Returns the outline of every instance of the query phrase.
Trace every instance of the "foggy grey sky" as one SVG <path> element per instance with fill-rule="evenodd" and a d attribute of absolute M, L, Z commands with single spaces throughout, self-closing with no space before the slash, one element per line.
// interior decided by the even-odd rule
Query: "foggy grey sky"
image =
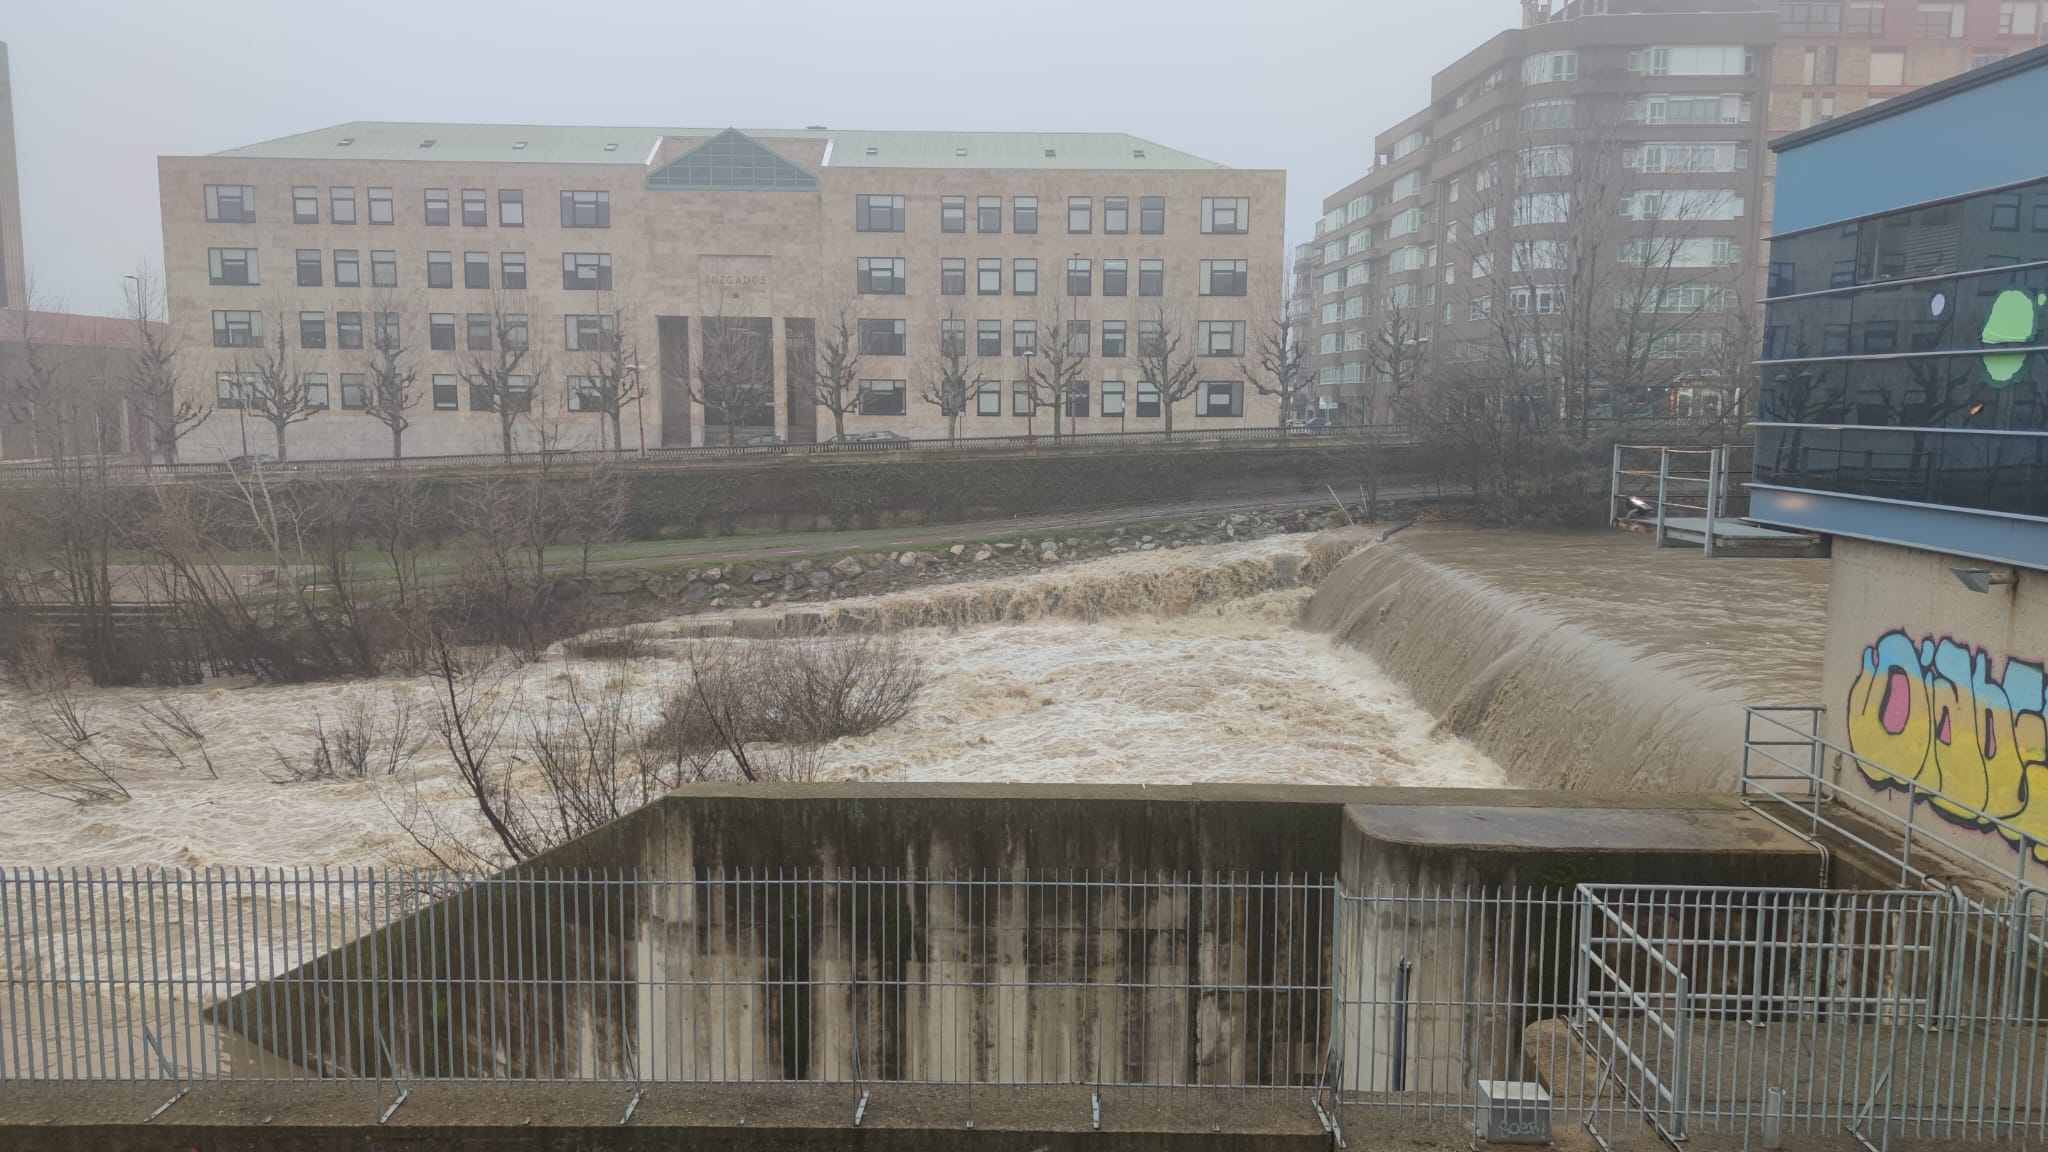
<path fill-rule="evenodd" d="M 904 129 L 1125 131 L 1232 166 L 1287 170 L 1289 244 L 1309 237 L 1322 199 L 1366 170 L 1372 134 L 1422 106 L 1430 74 L 1519 19 L 1516 0 L 838 0 L 618 2 L 614 0 L 350 0 L 334 5 L 295 0 L 66 0 L 56 3 L 9 0 L 0 29 L 10 48 L 27 259 L 41 296 L 76 312 L 119 312 L 121 278 L 143 260 L 163 261 L 155 157 L 199 154 L 353 120 Z"/>

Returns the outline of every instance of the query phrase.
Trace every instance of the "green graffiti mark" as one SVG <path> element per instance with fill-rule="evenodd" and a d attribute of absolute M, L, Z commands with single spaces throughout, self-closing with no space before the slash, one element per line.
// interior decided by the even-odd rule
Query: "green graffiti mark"
<path fill-rule="evenodd" d="M 2036 328 L 2035 302 L 2027 291 L 2009 289 L 2000 292 L 1994 301 L 1981 334 L 1982 342 L 1989 345 L 2025 343 L 2033 339 Z M 1982 358 L 1985 369 L 1994 384 L 2001 386 L 2011 381 L 2022 371 L 2025 361 L 2025 353 L 1987 353 Z"/>

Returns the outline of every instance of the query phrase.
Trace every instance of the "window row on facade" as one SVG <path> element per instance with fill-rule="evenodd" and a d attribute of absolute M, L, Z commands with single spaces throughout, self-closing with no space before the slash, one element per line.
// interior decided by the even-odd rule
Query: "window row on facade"
<path fill-rule="evenodd" d="M 2048 262 L 1965 275 L 1940 277 L 1771 301 L 1763 330 L 1762 359 L 1772 361 L 1983 350 L 1987 343 L 2025 343 L 2033 341 L 2038 325 L 2034 318 L 2048 292 Z"/>
<path fill-rule="evenodd" d="M 975 196 L 971 210 L 966 195 L 940 197 L 939 230 L 943 233 L 967 233 L 972 210 L 973 231 L 983 234 L 1001 234 L 1006 226 L 1003 196 Z M 907 228 L 906 196 L 898 194 L 861 194 L 855 196 L 855 228 L 862 232 L 904 232 Z M 1249 232 L 1249 199 L 1245 197 L 1202 197 L 1200 203 L 1199 231 L 1203 234 L 1243 234 Z M 1130 234 L 1133 230 L 1133 198 L 1124 196 L 1100 197 L 1100 230 L 1103 235 Z M 1140 234 L 1165 234 L 1167 225 L 1167 199 L 1162 196 L 1135 197 L 1135 231 Z M 1040 232 L 1040 202 L 1037 196 L 1013 196 L 1009 198 L 1009 231 L 1020 235 Z M 1066 198 L 1066 233 L 1093 234 L 1097 231 L 1097 198 L 1077 196 Z"/>
<path fill-rule="evenodd" d="M 1768 295 L 1778 297 L 1840 289 L 1900 279 L 1911 279 L 2048 261 L 2048 180 L 1776 238 L 1771 242 Z"/>
<path fill-rule="evenodd" d="M 1843 35 L 1877 37 L 1887 35 L 1885 0 L 1796 0 L 1780 4 L 1782 33 L 1831 36 Z M 1995 30 L 1988 27 L 1968 28 L 1966 21 L 1969 6 L 1961 0 L 1921 1 L 1914 6 L 1912 27 L 1891 29 L 1890 35 L 1939 40 L 1991 35 Z M 2006 0 L 1998 5 L 1997 36 L 2038 37 L 2042 27 L 2040 0 Z"/>
<path fill-rule="evenodd" d="M 436 289 L 455 289 L 459 254 L 461 288 L 488 289 L 493 287 L 493 267 L 496 263 L 496 286 L 510 291 L 528 288 L 528 255 L 523 252 L 500 252 L 494 262 L 490 252 L 428 251 L 424 260 L 425 286 Z M 295 287 L 324 287 L 330 285 L 344 288 L 366 286 L 363 253 L 356 249 L 295 249 L 292 280 Z M 208 284 L 215 286 L 258 286 L 262 284 L 261 260 L 258 248 L 208 248 Z M 561 287 L 565 290 L 604 291 L 613 287 L 612 255 L 604 252 L 566 252 L 561 254 Z M 399 254 L 390 250 L 371 250 L 368 254 L 368 287 L 399 288 L 401 279 Z"/>
<path fill-rule="evenodd" d="M 902 295 L 908 292 L 907 260 L 902 257 L 859 257 L 856 261 L 856 291 L 865 295 Z M 1245 296 L 1248 290 L 1248 262 L 1244 260 L 1203 260 L 1199 262 L 1199 294 L 1203 296 Z M 984 257 L 973 260 L 972 275 L 973 295 L 1002 295 L 1005 291 L 1005 267 L 1002 258 Z M 1076 256 L 1065 261 L 1064 292 L 1070 296 L 1088 296 L 1096 293 L 1096 260 Z M 1015 296 L 1037 296 L 1040 292 L 1040 261 L 1035 258 L 1014 258 L 1009 261 L 1008 292 Z M 1132 260 L 1100 259 L 1100 289 L 1103 296 L 1119 297 L 1131 294 Z M 969 260 L 961 256 L 940 259 L 939 295 L 968 296 L 970 280 Z M 1165 292 L 1165 261 L 1158 259 L 1137 260 L 1137 296 L 1163 296 Z"/>
<path fill-rule="evenodd" d="M 1008 406 L 1005 410 L 1005 381 L 988 379 L 976 381 L 957 398 L 942 397 L 941 409 L 957 404 L 957 414 L 981 417 L 1033 417 L 1050 409 L 1063 419 L 1092 417 L 1097 381 L 1072 379 L 1052 396 L 1043 381 L 1019 380 L 1008 382 Z M 1116 419 L 1149 419 L 1162 417 L 1162 395 L 1154 381 L 1111 379 L 1099 381 L 1100 417 Z M 887 416 L 907 414 L 910 382 L 902 379 L 865 379 L 858 382 L 857 413 L 866 416 Z M 1198 417 L 1227 418 L 1244 416 L 1244 384 L 1240 380 L 1197 381 L 1193 391 L 1194 413 Z"/>
<path fill-rule="evenodd" d="M 2017 436 L 1964 431 L 1928 432 L 1878 428 L 1763 427 L 1758 428 L 1756 479 L 1759 483 L 1880 499 L 1978 509 L 2048 518 L 2048 436 Z"/>
<path fill-rule="evenodd" d="M 1077 318 L 1065 320 L 1061 331 L 1040 333 L 1038 320 L 1010 320 L 1010 341 L 1004 342 L 1004 320 L 975 320 L 973 344 L 968 343 L 967 319 L 940 320 L 940 352 L 994 358 L 1008 354 L 1023 357 L 1043 354 L 1041 339 L 1063 339 L 1068 355 L 1118 358 L 1131 354 L 1146 355 L 1170 338 L 1160 321 L 1108 319 L 1097 321 Z M 323 311 L 297 311 L 296 348 L 314 350 L 332 347 L 345 350 L 365 349 L 367 321 L 371 348 L 413 349 L 404 336 L 405 315 L 395 311 L 338 311 L 331 316 Z M 428 351 L 490 351 L 495 345 L 519 350 L 530 346 L 530 322 L 528 314 L 494 313 L 428 313 Z M 267 346 L 264 311 L 216 310 L 212 314 L 214 347 L 258 349 Z M 909 353 L 907 320 L 865 318 L 855 321 L 859 354 L 866 356 L 903 356 Z M 1245 320 L 1203 320 L 1194 324 L 1192 348 L 1198 356 L 1242 356 L 1247 352 Z M 564 351 L 608 351 L 617 322 L 612 314 L 571 314 L 563 316 Z"/>
<path fill-rule="evenodd" d="M 366 187 L 360 215 L 355 186 L 291 186 L 290 219 L 295 224 L 353 225 L 365 221 L 372 225 L 395 225 L 400 217 L 394 187 Z M 492 204 L 495 199 L 497 227 L 525 227 L 523 189 L 480 189 L 429 188 L 422 190 L 420 223 L 427 226 L 448 226 L 457 222 L 466 227 L 484 227 L 492 224 Z M 216 223 L 252 223 L 258 220 L 259 189 L 254 185 L 205 184 L 205 220 Z M 564 190 L 559 193 L 561 228 L 607 228 L 610 224 L 610 192 L 603 190 Z"/>

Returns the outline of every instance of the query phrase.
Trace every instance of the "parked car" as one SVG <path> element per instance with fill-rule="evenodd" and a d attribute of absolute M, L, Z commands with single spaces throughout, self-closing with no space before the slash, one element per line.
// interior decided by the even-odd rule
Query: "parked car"
<path fill-rule="evenodd" d="M 232 472 L 243 473 L 265 470 L 277 470 L 281 465 L 276 457 L 268 454 L 250 454 L 237 456 L 229 459 L 226 463 Z"/>
<path fill-rule="evenodd" d="M 873 451 L 904 447 L 910 443 L 908 438 L 891 430 L 878 430 L 862 433 L 850 433 L 828 439 L 824 443 L 828 449 Z"/>
<path fill-rule="evenodd" d="M 1318 435 L 1327 433 L 1331 427 L 1330 421 L 1322 417 L 1306 418 L 1287 421 L 1285 429 L 1287 435 Z"/>
<path fill-rule="evenodd" d="M 781 446 L 786 442 L 781 436 L 773 434 L 764 434 L 751 437 L 744 442 L 743 451 L 763 451 Z"/>

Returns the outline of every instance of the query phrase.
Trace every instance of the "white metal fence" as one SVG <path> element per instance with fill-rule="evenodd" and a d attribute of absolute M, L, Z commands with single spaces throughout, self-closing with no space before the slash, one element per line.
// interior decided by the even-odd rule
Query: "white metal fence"
<path fill-rule="evenodd" d="M 0 873 L 0 1080 L 161 1081 L 171 1102 L 194 1081 L 344 1078 L 385 1082 L 398 1097 L 420 1080 L 658 1083 L 888 1083 L 1300 1090 L 1340 1137 L 1385 1110 L 1462 1118 L 1479 1080 L 1537 1081 L 1549 1090 L 1558 1120 L 1606 1133 L 1855 1133 L 1879 1146 L 1890 1137 L 2048 1139 L 2048 895 L 2033 890 L 1990 904 L 1947 893 L 1618 886 L 1348 891 L 1323 876 L 924 876 L 860 871 L 672 877 L 533 871 L 484 878 L 383 871 L 16 871 Z"/>

